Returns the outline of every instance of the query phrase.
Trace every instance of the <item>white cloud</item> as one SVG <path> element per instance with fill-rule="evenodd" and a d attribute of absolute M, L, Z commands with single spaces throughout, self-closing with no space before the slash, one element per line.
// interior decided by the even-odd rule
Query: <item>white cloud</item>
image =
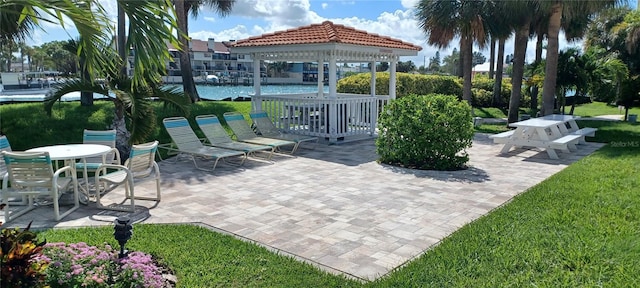
<path fill-rule="evenodd" d="M 403 41 L 424 47 L 416 57 L 403 57 L 400 61 L 413 61 L 417 67 L 423 65 L 439 51 L 442 58 L 451 54 L 452 48 L 458 48 L 458 40 L 454 39 L 448 47 L 440 50 L 432 46 L 427 45 L 426 36 L 419 27 L 419 23 L 414 17 L 414 8 L 419 0 L 400 0 L 403 9 L 399 10 L 383 12 L 375 18 L 369 19 L 355 17 L 341 18 L 323 18 L 311 9 L 310 1 L 318 0 L 237 0 L 228 16 L 254 20 L 267 23 L 263 25 L 255 24 L 241 24 L 234 27 L 220 31 L 203 30 L 199 31 L 190 31 L 190 36 L 195 39 L 204 39 L 213 38 L 217 41 L 237 40 L 268 33 L 321 22 L 327 20 L 368 32 L 403 40 Z M 322 9 L 335 8 L 334 3 L 345 5 L 356 5 L 352 9 L 362 9 L 372 3 L 362 3 L 366 1 L 341 0 L 329 1 L 320 4 Z M 117 11 L 116 0 L 105 0 L 100 2 L 115 26 Z M 44 41 L 51 41 L 46 32 L 35 30 L 33 36 L 33 41 L 39 45 Z M 535 38 L 529 42 L 527 54 L 527 62 L 533 61 L 535 52 Z M 513 53 L 513 39 L 509 39 L 506 43 L 505 53 L 509 54 Z M 560 47 L 581 46 L 581 43 L 573 44 L 568 44 L 562 35 L 560 41 Z M 216 15 L 199 18 L 212 23 L 218 20 Z M 62 29 L 58 26 L 47 27 L 47 31 Z M 489 47 L 481 51 L 489 59 Z M 70 29 L 71 33 L 76 29 Z M 475 51 L 479 51 L 476 47 Z"/>
<path fill-rule="evenodd" d="M 212 38 L 217 41 L 221 41 L 236 40 L 247 38 L 257 34 L 250 33 L 245 26 L 240 25 L 230 29 L 226 30 L 215 33 L 210 31 L 203 31 L 191 32 L 189 36 L 195 39 L 207 39 Z"/>
<path fill-rule="evenodd" d="M 409 9 L 413 9 L 417 5 L 420 0 L 401 0 L 402 7 Z"/>

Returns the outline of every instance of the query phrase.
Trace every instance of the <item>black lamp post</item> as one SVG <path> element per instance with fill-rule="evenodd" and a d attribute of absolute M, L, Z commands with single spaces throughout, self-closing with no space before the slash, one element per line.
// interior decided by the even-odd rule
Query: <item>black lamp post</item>
<path fill-rule="evenodd" d="M 114 227 L 114 237 L 118 242 L 120 246 L 120 251 L 119 258 L 125 257 L 128 252 L 125 249 L 125 245 L 127 241 L 131 238 L 132 234 L 132 230 L 133 228 L 131 224 L 131 219 L 126 216 L 122 216 L 117 218 L 114 222 L 115 226 Z"/>

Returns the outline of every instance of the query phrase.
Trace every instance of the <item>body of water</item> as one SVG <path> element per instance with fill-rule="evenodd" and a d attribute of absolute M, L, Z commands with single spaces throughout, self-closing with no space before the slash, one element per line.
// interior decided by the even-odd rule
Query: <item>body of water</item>
<path fill-rule="evenodd" d="M 234 99 L 240 97 L 250 97 L 254 92 L 253 86 L 219 86 L 197 85 L 197 89 L 199 94 L 202 99 L 211 100 Z M 261 94 L 284 94 L 307 93 L 312 93 L 317 92 L 317 85 L 263 85 L 261 88 Z M 35 91 L 31 93 L 28 91 L 21 91 L 17 92 L 3 91 L 5 93 L 0 93 L 0 103 L 15 102 L 32 102 L 43 101 L 45 95 L 43 91 Z M 64 95 L 61 101 L 79 101 L 80 97 L 80 92 L 74 92 Z M 328 92 L 328 86 L 324 86 L 324 92 Z M 94 95 L 95 99 L 103 98 L 98 95 Z"/>
<path fill-rule="evenodd" d="M 240 97 L 250 97 L 250 95 L 254 94 L 254 90 L 253 86 L 216 86 L 198 85 L 197 87 L 199 95 L 202 99 L 213 100 L 220 100 L 228 98 L 234 99 Z M 317 85 L 261 85 L 261 94 L 286 94 L 309 93 L 313 93 L 318 91 Z M 324 92 L 328 92 L 328 86 L 324 86 Z"/>

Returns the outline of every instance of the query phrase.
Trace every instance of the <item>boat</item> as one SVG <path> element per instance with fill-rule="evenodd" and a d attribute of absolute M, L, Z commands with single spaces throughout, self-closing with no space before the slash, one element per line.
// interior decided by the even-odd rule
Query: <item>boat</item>
<path fill-rule="evenodd" d="M 52 75 L 57 75 L 57 72 L 53 71 L 46 71 L 42 72 L 28 72 L 24 73 L 6 72 L 0 73 L 0 96 L 10 97 L 11 96 L 20 96 L 21 99 L 38 98 L 39 100 L 53 89 L 58 82 Z"/>

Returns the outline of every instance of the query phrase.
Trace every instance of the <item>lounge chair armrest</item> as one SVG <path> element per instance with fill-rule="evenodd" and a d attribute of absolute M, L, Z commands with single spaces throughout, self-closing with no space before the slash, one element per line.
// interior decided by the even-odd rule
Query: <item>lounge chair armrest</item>
<path fill-rule="evenodd" d="M 3 191 L 7 189 L 8 189 L 9 176 L 8 173 L 5 173 L 3 176 L 2 189 Z"/>

